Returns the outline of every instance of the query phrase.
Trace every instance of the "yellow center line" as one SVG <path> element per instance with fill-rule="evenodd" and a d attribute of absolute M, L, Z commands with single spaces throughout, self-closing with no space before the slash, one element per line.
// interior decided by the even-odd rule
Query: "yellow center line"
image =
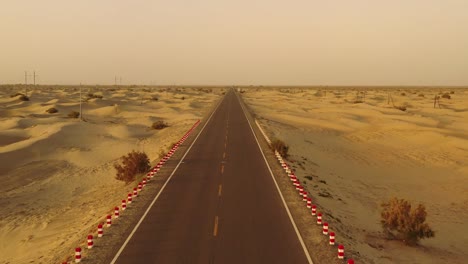
<path fill-rule="evenodd" d="M 222 190 L 222 186 L 220 183 L 218 191 L 218 196 L 221 196 Z"/>
<path fill-rule="evenodd" d="M 215 216 L 215 220 L 214 227 L 213 236 L 217 236 L 218 228 L 218 216 Z"/>

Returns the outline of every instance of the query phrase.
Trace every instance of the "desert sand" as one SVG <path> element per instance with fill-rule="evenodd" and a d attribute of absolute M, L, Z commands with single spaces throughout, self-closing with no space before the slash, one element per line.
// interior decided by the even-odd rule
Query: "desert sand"
<path fill-rule="evenodd" d="M 281 139 L 289 145 L 290 162 L 294 165 L 296 173 L 319 205 L 327 210 L 327 219 L 337 233 L 337 239 L 352 251 L 358 263 L 465 263 L 468 258 L 468 226 L 465 221 L 468 217 L 468 88 L 414 88 L 366 87 L 267 88 L 244 88 L 242 96 L 270 138 Z M 405 198 L 414 204 L 421 203 L 427 208 L 427 221 L 437 234 L 434 238 L 422 240 L 418 246 L 410 247 L 399 241 L 385 239 L 380 224 L 380 204 L 392 197 Z M 442 98 L 434 109 L 434 96 L 448 93 L 452 99 Z"/>
<path fill-rule="evenodd" d="M 113 207 L 128 190 L 123 182 L 115 180 L 115 170 L 112 165 L 122 156 L 133 150 L 144 151 L 152 161 L 174 143 L 199 119 L 211 109 L 224 90 L 207 88 L 103 87 L 83 87 L 83 121 L 67 117 L 70 111 L 79 111 L 80 91 L 78 87 L 48 87 L 40 86 L 28 91 L 29 101 L 22 101 L 18 97 L 9 97 L 18 92 L 26 92 L 23 86 L 2 86 L 0 92 L 0 263 L 51 263 L 52 259 L 60 258 L 59 254 L 69 253 L 95 223 Z M 152 123 L 159 120 L 167 122 L 170 126 L 161 130 L 150 129 Z M 50 114 L 45 111 L 55 107 L 59 112 Z"/>

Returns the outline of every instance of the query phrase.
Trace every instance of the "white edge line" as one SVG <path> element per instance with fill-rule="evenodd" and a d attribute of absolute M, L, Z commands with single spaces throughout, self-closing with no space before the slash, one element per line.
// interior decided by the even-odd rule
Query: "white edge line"
<path fill-rule="evenodd" d="M 273 173 L 265 156 L 259 142 L 257 138 L 250 122 L 247 116 L 246 111 L 243 105 L 240 101 L 239 96 L 236 95 L 243 110 L 245 116 L 247 120 L 255 139 L 262 155 L 272 178 L 286 210 L 292 224 L 299 240 L 301 244 L 307 259 L 310 264 L 314 264 L 311 258 L 307 248 L 297 227 L 288 207 L 275 178 Z"/>
<path fill-rule="evenodd" d="M 223 100 L 224 100 L 225 96 L 219 101 L 219 103 L 218 104 L 198 134 L 177 165 L 169 177 L 163 185 L 158 193 L 143 215 L 130 234 L 115 256 L 111 262 L 111 264 L 114 264 L 117 260 L 139 227 L 151 209 L 154 204 L 157 200 L 175 173 L 182 162 L 186 156 L 190 151 L 193 145 L 194 145 L 198 138 L 204 130 L 207 125 Z"/>

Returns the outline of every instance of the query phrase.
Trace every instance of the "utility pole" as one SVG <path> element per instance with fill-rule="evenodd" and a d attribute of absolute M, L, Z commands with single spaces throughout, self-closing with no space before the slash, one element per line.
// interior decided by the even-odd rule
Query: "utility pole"
<path fill-rule="evenodd" d="M 80 122 L 82 119 L 82 85 L 80 82 L 80 114 L 79 118 L 80 116 Z"/>
<path fill-rule="evenodd" d="M 25 94 L 27 97 L 27 91 L 28 93 L 27 86 L 27 71 L 25 71 Z"/>

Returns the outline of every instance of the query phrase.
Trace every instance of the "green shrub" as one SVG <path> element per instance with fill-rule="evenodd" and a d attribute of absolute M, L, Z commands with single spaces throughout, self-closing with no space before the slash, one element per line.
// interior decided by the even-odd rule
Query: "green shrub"
<path fill-rule="evenodd" d="M 401 199 L 393 198 L 387 202 L 382 203 L 381 222 L 383 228 L 386 234 L 390 237 L 403 240 L 407 244 L 412 245 L 416 244 L 420 239 L 427 238 L 435 237 L 435 232 L 431 229 L 427 223 L 425 223 L 427 214 L 424 206 L 420 203 L 416 208 L 412 208 L 411 202 Z"/>
<path fill-rule="evenodd" d="M 150 162 L 148 156 L 143 152 L 132 151 L 125 156 L 122 156 L 120 159 L 122 164 L 117 164 L 119 163 L 114 164 L 114 168 L 117 170 L 116 177 L 117 180 L 124 181 L 127 183 L 134 181 L 138 173 L 144 173 L 150 169 Z"/>
<path fill-rule="evenodd" d="M 278 151 L 278 152 L 283 158 L 287 158 L 288 156 L 288 154 L 289 146 L 288 146 L 282 141 L 278 139 L 276 139 L 272 141 L 271 146 L 274 151 Z"/>

